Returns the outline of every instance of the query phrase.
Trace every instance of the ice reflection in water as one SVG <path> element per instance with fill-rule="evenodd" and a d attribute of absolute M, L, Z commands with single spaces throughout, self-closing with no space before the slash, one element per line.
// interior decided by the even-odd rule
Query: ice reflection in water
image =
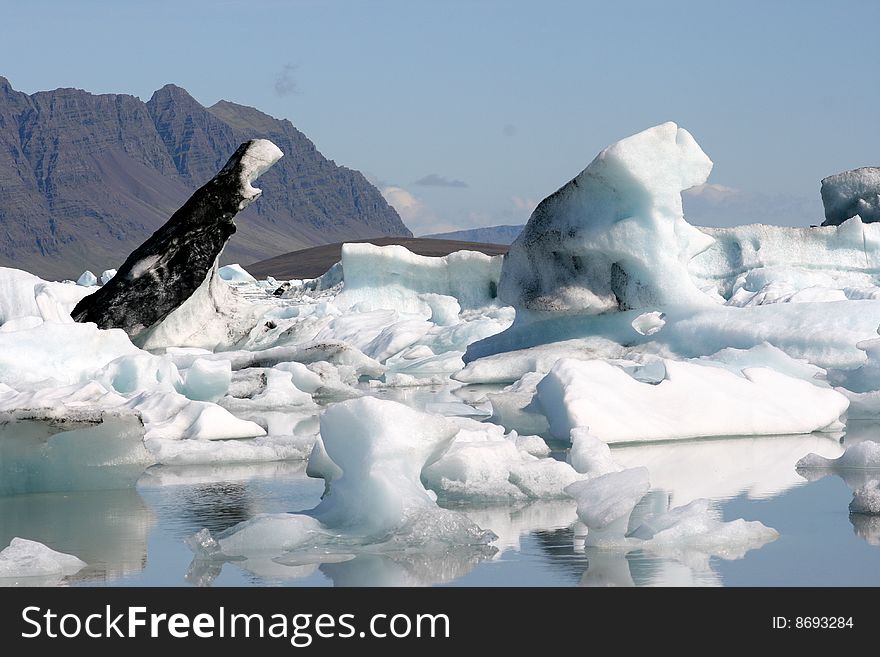
<path fill-rule="evenodd" d="M 697 552 L 660 551 L 646 548 L 622 550 L 584 548 L 584 528 L 578 524 L 573 501 L 564 500 L 495 507 L 456 506 L 474 521 L 499 535 L 491 551 L 471 548 L 439 554 L 402 553 L 398 554 L 271 554 L 223 563 L 192 563 L 192 553 L 183 546 L 182 539 L 205 527 L 216 532 L 258 514 L 314 508 L 323 490 L 323 482 L 305 477 L 303 461 L 241 465 L 150 467 L 140 478 L 137 489 L 31 494 L 0 498 L 0 540 L 4 546 L 15 536 L 29 538 L 83 558 L 90 566 L 73 578 L 75 583 L 202 584 L 375 585 L 504 584 L 518 580 L 508 575 L 530 573 L 531 583 L 549 581 L 590 586 L 708 585 L 733 584 L 718 558 Z M 644 465 L 650 469 L 653 490 L 638 505 L 635 514 L 653 513 L 706 496 L 722 511 L 730 498 L 770 504 L 818 474 L 796 471 L 795 462 L 812 451 L 834 459 L 844 450 L 837 435 L 811 435 L 688 441 L 617 446 L 612 453 L 626 467 Z M 880 545 L 880 518 L 855 515 L 849 516 L 858 544 Z M 408 393 L 408 403 L 477 401 L 479 396 Z M 877 424 L 851 426 L 843 443 L 878 438 Z M 852 473 L 843 477 L 850 484 L 859 485 L 865 474 Z M 814 540 L 824 539 L 821 518 L 816 519 Z M 760 508 L 747 505 L 736 514 L 755 520 L 748 510 Z M 842 502 L 839 513 L 846 513 L 846 500 Z"/>
<path fill-rule="evenodd" d="M 64 493 L 41 493 L 4 497 L 0 497 L 0 545 L 5 546 L 16 536 L 41 542 L 58 551 L 75 555 L 89 565 L 70 579 L 96 585 L 122 577 L 136 576 L 142 572 L 148 559 L 148 537 L 156 522 L 154 513 L 135 489 L 124 489 L 111 491 L 79 491 Z"/>

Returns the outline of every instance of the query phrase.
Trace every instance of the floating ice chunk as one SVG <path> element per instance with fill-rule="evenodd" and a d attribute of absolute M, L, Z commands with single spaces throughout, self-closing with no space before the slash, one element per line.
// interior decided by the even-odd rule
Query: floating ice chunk
<path fill-rule="evenodd" d="M 188 440 L 153 438 L 146 441 L 146 446 L 156 462 L 165 465 L 194 466 L 198 465 L 240 463 L 253 463 L 294 460 L 305 460 L 313 446 L 314 435 L 273 435 L 244 440 Z"/>
<path fill-rule="evenodd" d="M 432 293 L 418 295 L 418 299 L 428 305 L 431 310 L 430 321 L 439 326 L 449 326 L 459 323 L 459 315 L 461 311 L 461 307 L 457 299 L 451 296 Z"/>
<path fill-rule="evenodd" d="M 648 336 L 655 334 L 665 326 L 665 314 L 657 310 L 652 312 L 644 313 L 640 315 L 635 319 L 631 323 L 634 329 L 641 335 Z"/>
<path fill-rule="evenodd" d="M 239 264 L 231 264 L 223 266 L 218 269 L 218 274 L 223 281 L 238 283 L 256 283 L 256 279 L 251 275 Z"/>
<path fill-rule="evenodd" d="M 11 544 L 0 552 L 0 580 L 13 578 L 27 584 L 27 578 L 42 578 L 46 580 L 57 582 L 64 577 L 74 575 L 88 565 L 75 556 L 55 551 L 43 544 L 38 542 L 16 537 L 12 539 Z"/>
<path fill-rule="evenodd" d="M 857 347 L 865 353 L 865 362 L 859 367 L 852 369 L 842 369 L 828 370 L 828 380 L 834 385 L 842 387 L 854 393 L 862 393 L 880 390 L 880 339 L 875 338 L 857 343 Z"/>
<path fill-rule="evenodd" d="M 100 330 L 93 324 L 61 324 L 53 322 L 45 322 L 28 330 L 9 333 L 0 333 L 0 381 L 13 386 L 26 383 L 35 383 L 50 379 L 62 384 L 80 383 L 91 379 L 98 370 L 117 358 L 141 353 L 130 341 L 123 330 Z"/>
<path fill-rule="evenodd" d="M 710 502 L 706 499 L 698 499 L 689 504 L 647 517 L 640 525 L 627 536 L 648 541 L 648 547 L 655 551 L 671 547 L 681 551 L 693 550 L 727 559 L 739 559 L 749 550 L 778 539 L 779 533 L 757 521 L 746 521 L 742 519 L 726 522 L 720 521 L 710 509 Z"/>
<path fill-rule="evenodd" d="M 803 433 L 839 427 L 839 418 L 850 403 L 842 394 L 763 368 L 747 368 L 739 376 L 725 369 L 688 362 L 664 360 L 667 378 L 655 385 L 639 382 L 621 368 L 604 361 L 580 361 L 563 358 L 537 386 L 537 397 L 548 418 L 553 436 L 566 439 L 574 427 L 589 426 L 593 434 L 606 442 L 640 441 L 727 435 L 758 435 Z"/>
<path fill-rule="evenodd" d="M 605 337 L 596 335 L 579 339 L 567 340 L 499 353 L 471 360 L 463 370 L 453 375 L 453 379 L 465 383 L 515 383 L 528 373 L 537 372 L 546 374 L 560 358 L 577 358 L 587 360 L 598 358 L 622 358 L 626 350 L 622 345 Z"/>
<path fill-rule="evenodd" d="M 799 469 L 829 468 L 837 470 L 854 469 L 880 469 L 880 443 L 871 441 L 865 441 L 848 446 L 840 457 L 831 459 L 827 458 L 815 453 L 811 453 L 799 460 L 795 466 Z"/>
<path fill-rule="evenodd" d="M 73 322 L 69 314 L 75 304 L 82 298 L 89 295 L 93 290 L 77 285 L 45 281 L 27 272 L 15 269 L 0 267 L 0 326 L 10 320 L 29 316 L 40 317 L 44 320 L 59 322 Z"/>
<path fill-rule="evenodd" d="M 415 343 L 425 335 L 432 326 L 429 322 L 422 320 L 409 320 L 397 322 L 386 327 L 371 341 L 363 347 L 362 351 L 367 356 L 381 363 Z"/>
<path fill-rule="evenodd" d="M 111 490 L 132 487 L 144 469 L 156 461 L 143 445 L 144 428 L 137 414 L 98 409 L 83 412 L 79 409 L 56 421 L 51 416 L 56 408 L 42 416 L 37 410 L 0 413 L 0 496 L 62 491 L 95 490 Z"/>
<path fill-rule="evenodd" d="M 705 182 L 713 164 L 688 132 L 669 122 L 630 136 L 604 149 L 580 175 L 540 203 L 505 258 L 499 289 L 501 300 L 517 308 L 535 311 L 591 313 L 668 304 L 711 304 L 711 300 L 693 283 L 686 268 L 689 260 L 712 244 L 712 238 L 684 221 L 680 191 Z"/>
<path fill-rule="evenodd" d="M 401 246 L 394 245 L 381 247 L 366 243 L 347 243 L 342 246 L 342 268 L 344 272 L 344 289 L 335 302 L 340 308 L 349 308 L 357 304 L 364 309 L 394 308 L 404 312 L 423 313 L 441 307 L 436 300 L 419 298 L 420 295 L 431 294 L 453 297 L 462 308 L 475 308 L 495 303 L 496 292 L 501 269 L 501 256 L 494 257 L 471 251 L 458 251 L 443 257 L 427 257 L 414 254 Z M 446 307 L 441 314 L 448 315 L 450 307 Z"/>
<path fill-rule="evenodd" d="M 228 397 L 223 400 L 224 407 L 234 411 L 253 411 L 259 409 L 273 409 L 294 406 L 310 406 L 314 404 L 311 395 L 299 389 L 294 383 L 290 372 L 272 368 L 265 371 L 266 377 L 266 386 L 259 393 L 248 399 L 237 399 Z"/>
<path fill-rule="evenodd" d="M 577 501 L 577 515 L 587 527 L 593 529 L 604 529 L 624 521 L 622 527 L 625 533 L 626 526 L 625 522 L 637 504 L 647 493 L 650 487 L 648 470 L 644 466 L 610 473 L 588 480 L 574 482 L 564 490 Z"/>
<path fill-rule="evenodd" d="M 461 358 L 462 352 L 453 351 L 416 359 L 390 358 L 385 362 L 387 369 L 384 377 L 386 385 L 400 387 L 417 385 L 448 384 L 452 374 L 460 370 L 464 366 Z"/>
<path fill-rule="evenodd" d="M 515 432 L 506 437 L 497 425 L 461 423 L 464 425 L 448 450 L 441 458 L 423 470 L 422 479 L 428 487 L 445 499 L 475 502 L 546 499 L 565 497 L 565 487 L 579 478 L 577 474 L 568 464 L 550 458 L 541 458 L 548 454 L 547 445 L 538 439 L 544 449 L 539 448 L 532 440 L 520 442 Z M 529 448 L 539 453 L 541 457 L 531 454 Z"/>
<path fill-rule="evenodd" d="M 357 376 L 379 377 L 385 372 L 385 368 L 373 359 L 366 356 L 358 349 L 337 340 L 318 340 L 295 345 L 271 347 L 266 349 L 226 351 L 203 356 L 210 360 L 230 360 L 234 371 L 255 367 L 272 367 L 284 362 L 299 362 L 307 365 L 323 361 L 338 366 L 350 367 Z"/>
<path fill-rule="evenodd" d="M 849 506 L 849 511 L 855 514 L 880 515 L 880 481 L 875 480 L 854 491 L 853 498 Z"/>
<path fill-rule="evenodd" d="M 216 402 L 226 394 L 230 386 L 232 373 L 230 361 L 220 360 L 209 360 L 197 357 L 185 372 L 185 377 L 181 392 L 188 398 L 194 400 Z"/>
<path fill-rule="evenodd" d="M 732 371 L 739 374 L 746 368 L 759 367 L 765 367 L 786 375 L 812 382 L 817 385 L 827 385 L 824 381 L 827 371 L 810 363 L 805 360 L 793 358 L 777 347 L 766 342 L 748 349 L 726 348 L 711 355 L 702 357 L 699 362 L 706 365 L 719 364 L 725 366 Z"/>
<path fill-rule="evenodd" d="M 330 482 L 321 503 L 309 513 L 261 515 L 216 535 L 216 545 L 203 533 L 193 541 L 197 553 L 209 558 L 216 554 L 225 557 L 262 552 L 276 552 L 338 543 L 342 537 L 349 551 L 363 545 L 374 551 L 380 548 L 398 550 L 405 547 L 442 550 L 451 545 L 486 545 L 495 535 L 482 530 L 461 514 L 440 508 L 421 482 L 422 469 L 442 455 L 458 431 L 455 425 L 440 417 L 423 414 L 395 402 L 364 397 L 339 403 L 328 408 L 321 417 L 321 436 L 326 458 L 321 470 L 328 472 L 327 459 L 335 464 L 342 473 Z"/>
<path fill-rule="evenodd" d="M 99 278 L 102 285 L 107 283 L 116 275 L 117 271 L 116 269 L 107 269 L 102 272 Z"/>
<path fill-rule="evenodd" d="M 213 403 L 200 401 L 193 401 L 176 392 L 139 393 L 126 402 L 126 406 L 137 410 L 143 417 L 147 430 L 145 436 L 147 440 L 155 438 L 178 440 L 182 438 L 202 440 L 218 440 L 256 437 L 265 435 L 265 430 L 255 423 L 237 418 L 227 410 Z"/>
<path fill-rule="evenodd" d="M 24 271 L 10 268 L 0 267 L 0 325 L 13 319 L 30 316 L 42 317 L 40 311 L 36 304 L 34 287 L 43 282 L 40 278 Z"/>
<path fill-rule="evenodd" d="M 80 276 L 75 283 L 80 286 L 89 287 L 96 286 L 98 280 L 94 273 L 86 269 Z"/>
<path fill-rule="evenodd" d="M 182 387 L 183 381 L 170 356 L 155 356 L 146 352 L 140 351 L 133 354 L 121 356 L 113 360 L 96 373 L 95 379 L 110 388 L 121 394 L 130 394 L 147 390 L 159 389 L 169 391 L 175 391 Z"/>
<path fill-rule="evenodd" d="M 343 475 L 332 483 L 330 493 L 315 511 L 316 517 L 329 526 L 359 525 L 364 534 L 387 531 L 401 525 L 409 517 L 422 511 L 437 508 L 420 481 L 421 471 L 425 465 L 438 459 L 449 446 L 457 431 L 456 427 L 440 417 L 423 414 L 396 403 L 366 397 L 340 403 L 328 408 L 321 417 L 321 434 L 327 454 L 343 470 Z"/>
<path fill-rule="evenodd" d="M 880 222 L 880 168 L 872 167 L 863 167 L 827 177 L 821 181 L 821 194 L 825 210 L 825 220 L 822 225 L 824 226 L 841 224 L 849 218 L 858 215 L 865 222 Z"/>
<path fill-rule="evenodd" d="M 607 443 L 592 435 L 586 427 L 576 427 L 571 430 L 570 438 L 572 442 L 568 457 L 568 461 L 577 472 L 586 475 L 591 478 L 619 471 L 623 469 L 614 459 Z"/>
<path fill-rule="evenodd" d="M 290 373 L 293 384 L 296 388 L 309 394 L 313 394 L 323 387 L 327 386 L 326 375 L 323 378 L 322 375 L 311 370 L 305 364 L 294 362 L 287 362 L 276 365 L 274 369 Z M 327 368 L 321 368 L 322 373 Z"/>
<path fill-rule="evenodd" d="M 877 337 L 877 319 L 880 315 L 880 300 L 865 299 L 824 303 L 777 304 L 743 308 L 718 306 L 703 308 L 666 306 L 666 326 L 638 348 L 669 357 L 691 358 L 709 355 L 729 347 L 745 349 L 769 342 L 793 358 L 804 359 L 822 368 L 855 368 L 865 363 L 865 353 L 856 347 L 857 343 Z M 630 324 L 636 313 L 632 311 L 587 315 L 548 313 L 548 319 L 513 325 L 503 332 L 470 345 L 464 358 L 467 363 L 495 354 L 563 341 L 573 344 L 578 339 L 602 337 L 606 344 L 614 342 L 624 357 L 627 352 L 620 346 L 637 338 Z M 594 357 L 603 358 L 621 357 L 598 352 Z M 875 225 L 880 235 L 880 224 Z M 548 345 L 551 354 L 553 345 Z"/>

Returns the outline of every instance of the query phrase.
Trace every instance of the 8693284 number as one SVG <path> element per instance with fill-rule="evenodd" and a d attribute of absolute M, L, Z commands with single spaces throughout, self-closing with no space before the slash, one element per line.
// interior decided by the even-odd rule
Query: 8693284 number
<path fill-rule="evenodd" d="M 840 617 L 809 616 L 805 617 L 795 617 L 794 627 L 797 629 L 852 629 L 854 625 L 852 617 Z"/>

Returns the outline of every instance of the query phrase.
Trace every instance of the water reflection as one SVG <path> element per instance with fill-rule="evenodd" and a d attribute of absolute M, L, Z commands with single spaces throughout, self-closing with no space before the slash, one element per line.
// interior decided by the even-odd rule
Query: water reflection
<path fill-rule="evenodd" d="M 95 584 L 138 573 L 144 569 L 147 559 L 148 535 L 155 522 L 155 516 L 139 494 L 133 488 L 113 491 L 82 491 L 62 493 L 45 493 L 0 497 L 0 544 L 5 547 L 16 536 L 41 542 L 58 551 L 75 555 L 89 565 L 69 580 Z"/>
<path fill-rule="evenodd" d="M 305 461 L 278 461 L 264 463 L 185 466 L 155 466 L 148 469 L 138 481 L 138 488 L 154 505 L 158 514 L 174 531 L 175 535 L 185 538 L 204 528 L 218 532 L 265 512 L 292 511 L 313 507 L 323 488 L 323 482 L 305 477 Z"/>
<path fill-rule="evenodd" d="M 539 501 L 528 504 L 513 506 L 463 507 L 458 509 L 482 528 L 492 530 L 499 537 L 491 544 L 499 549 L 494 558 L 502 558 L 505 552 L 509 550 L 518 551 L 522 549 L 522 539 L 530 534 L 551 534 L 559 530 L 566 530 L 577 520 L 575 500 L 566 499 L 562 500 Z"/>
<path fill-rule="evenodd" d="M 646 466 L 649 470 L 652 489 L 638 504 L 629 519 L 628 530 L 635 529 L 646 515 L 659 513 L 701 498 L 713 499 L 716 509 L 726 500 L 742 494 L 750 499 L 768 499 L 806 482 L 795 470 L 796 461 L 813 451 L 829 458 L 837 458 L 843 451 L 839 435 L 810 434 L 806 435 L 754 437 L 666 442 L 613 446 L 613 457 L 624 467 Z M 763 543 L 681 549 L 673 545 L 608 548 L 590 547 L 587 538 L 587 528 L 576 522 L 569 527 L 551 532 L 538 532 L 535 537 L 554 568 L 570 574 L 579 569 L 579 584 L 585 586 L 718 586 L 723 584 L 716 566 L 719 559 L 742 559 L 750 549 L 759 548 Z M 860 521 L 863 533 L 871 534 L 879 525 Z"/>
<path fill-rule="evenodd" d="M 468 546 L 452 552 L 433 553 L 404 553 L 384 555 L 374 554 L 361 554 L 351 559 L 334 563 L 326 562 L 320 565 L 320 570 L 330 578 L 335 586 L 407 586 L 428 586 L 447 583 L 459 579 L 475 568 L 481 562 L 490 558 L 496 553 L 496 549 L 488 546 Z"/>
<path fill-rule="evenodd" d="M 838 468 L 833 467 L 797 467 L 797 474 L 804 479 L 811 482 L 816 481 L 830 475 L 835 475 L 844 481 L 848 488 L 855 493 L 858 490 L 869 486 L 876 487 L 880 481 L 880 470 L 868 468 Z M 852 512 L 848 515 L 855 534 L 866 541 L 869 545 L 880 546 L 880 516 Z M 846 448 L 868 440 L 876 441 L 880 440 L 880 433 L 876 422 L 855 421 L 847 423 L 846 431 L 842 441 L 841 453 Z M 827 458 L 836 458 L 841 455 L 830 456 L 819 453 Z"/>
<path fill-rule="evenodd" d="M 764 499 L 775 496 L 805 481 L 796 471 L 795 466 L 800 458 L 812 452 L 828 458 L 838 458 L 844 451 L 839 434 L 802 434 L 800 435 L 749 437 L 679 441 L 633 445 L 612 446 L 613 458 L 625 467 L 644 466 L 648 468 L 652 487 L 669 492 L 669 504 L 677 507 L 699 498 L 726 499 L 744 493 L 751 499 Z"/>
<path fill-rule="evenodd" d="M 880 516 L 855 513 L 850 513 L 849 517 L 852 524 L 855 535 L 861 538 L 871 545 L 880 547 Z"/>
<path fill-rule="evenodd" d="M 211 586 L 225 568 L 236 568 L 249 575 L 257 585 L 267 585 L 290 583 L 321 573 L 336 587 L 364 587 L 431 586 L 455 581 L 470 572 L 481 562 L 491 558 L 498 550 L 490 546 L 466 546 L 454 551 L 440 552 L 396 552 L 392 553 L 326 554 L 291 553 L 278 555 L 268 554 L 255 554 L 242 558 L 225 560 L 194 558 L 186 573 L 186 581 L 197 586 Z"/>

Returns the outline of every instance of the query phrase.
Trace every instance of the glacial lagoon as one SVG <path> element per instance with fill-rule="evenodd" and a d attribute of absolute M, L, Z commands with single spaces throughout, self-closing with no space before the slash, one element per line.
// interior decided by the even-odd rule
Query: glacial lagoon
<path fill-rule="evenodd" d="M 845 433 L 720 438 L 618 445 L 611 450 L 616 461 L 627 467 L 647 465 L 652 475 L 652 490 L 638 503 L 636 511 L 684 504 L 706 497 L 719 518 L 757 520 L 779 532 L 778 539 L 752 549 L 731 547 L 722 555 L 674 546 L 667 550 L 585 547 L 583 526 L 579 524 L 573 499 L 510 504 L 448 504 L 498 536 L 485 548 L 466 547 L 440 554 L 400 553 L 314 556 L 310 563 L 287 560 L 283 552 L 201 565 L 185 541 L 204 528 L 216 533 L 260 514 L 296 511 L 316 507 L 324 490 L 324 481 L 306 476 L 306 461 L 184 466 L 153 465 L 137 476 L 134 487 L 115 488 L 111 477 L 94 480 L 104 490 L 88 490 L 89 482 L 79 481 L 79 490 L 0 496 L 0 543 L 6 545 L 17 536 L 39 541 L 58 551 L 80 556 L 89 566 L 59 583 L 72 586 L 799 586 L 880 586 L 880 519 L 847 512 L 855 481 L 826 470 L 796 470 L 796 462 L 810 452 L 837 457 L 846 446 L 877 438 L 880 423 L 851 421 Z M 462 402 L 447 388 L 426 387 L 384 392 L 415 407 Z M 38 578 L 2 581 L 6 586 L 43 584 Z M 566 448 L 556 445 L 552 456 L 564 460 Z"/>

